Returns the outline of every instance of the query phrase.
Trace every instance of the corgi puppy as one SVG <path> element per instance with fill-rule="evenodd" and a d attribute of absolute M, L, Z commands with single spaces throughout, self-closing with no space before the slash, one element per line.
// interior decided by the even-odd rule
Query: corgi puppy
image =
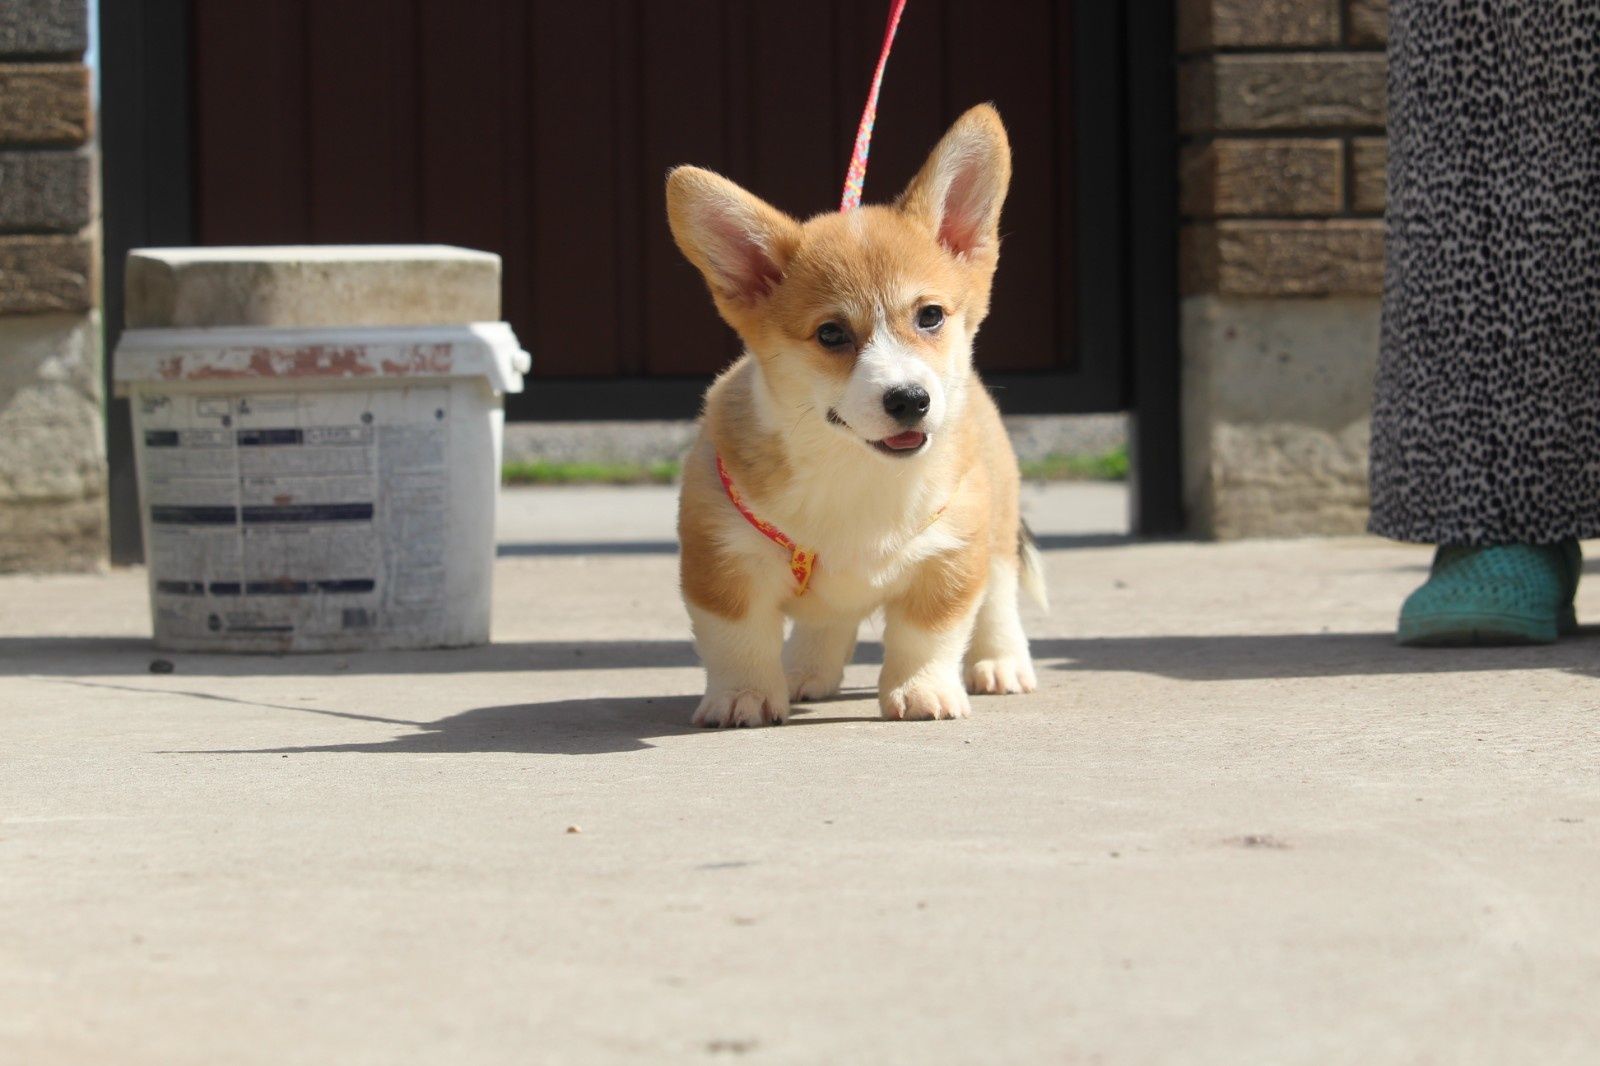
<path fill-rule="evenodd" d="M 1038 555 L 1019 518 L 1019 468 L 997 410 L 972 365 L 973 337 L 986 315 L 999 253 L 999 219 L 1010 176 L 1009 142 L 997 112 L 986 104 L 969 110 L 950 128 L 898 201 L 796 221 L 718 174 L 685 165 L 669 172 L 666 194 L 671 232 L 683 253 L 703 274 L 719 313 L 742 339 L 746 352 L 707 390 L 700 437 L 686 459 L 680 501 L 681 587 L 708 682 L 693 723 L 710 727 L 781 724 L 793 702 L 836 694 L 865 616 L 883 610 L 884 659 L 879 681 L 880 712 L 891 719 L 954 719 L 970 714 L 969 693 L 1031 692 L 1037 683 L 1018 609 L 1019 584 L 1044 603 Z M 794 626 L 785 647 L 785 618 Z"/>

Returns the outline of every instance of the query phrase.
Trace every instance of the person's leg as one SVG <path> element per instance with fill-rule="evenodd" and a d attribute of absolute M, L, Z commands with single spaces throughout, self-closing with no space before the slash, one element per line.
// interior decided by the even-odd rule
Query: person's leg
<path fill-rule="evenodd" d="M 1381 351 L 1372 430 L 1372 530 L 1386 537 L 1441 546 L 1428 583 L 1408 600 L 1401 618 L 1401 639 L 1414 644 L 1552 639 L 1566 623 L 1576 578 L 1575 538 L 1600 535 L 1600 292 L 1600 259 L 1591 252 L 1600 230 L 1600 154 L 1592 143 L 1600 115 L 1600 36 L 1591 29 L 1588 0 L 1557 0 L 1537 5 L 1480 4 L 1473 0 L 1395 0 L 1391 3 L 1388 240 Z M 1494 619 L 1522 619 L 1506 629 Z"/>

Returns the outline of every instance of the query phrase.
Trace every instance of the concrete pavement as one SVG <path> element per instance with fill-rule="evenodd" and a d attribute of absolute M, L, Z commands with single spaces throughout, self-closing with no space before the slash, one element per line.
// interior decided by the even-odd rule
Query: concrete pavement
<path fill-rule="evenodd" d="M 1054 612 L 1030 617 L 1043 690 L 1032 697 L 980 698 L 968 722 L 881 723 L 872 694 L 877 635 L 867 629 L 843 698 L 804 709 L 783 729 L 707 733 L 686 726 L 701 681 L 674 588 L 669 491 L 535 490 L 507 494 L 496 593 L 496 645 L 476 650 L 287 658 L 172 655 L 173 674 L 152 675 L 143 574 L 0 579 L 0 1063 L 857 1062 L 1351 1063 L 1593 1061 L 1600 1025 L 1600 645 L 1593 630 L 1549 649 L 1401 650 L 1389 638 L 1398 601 L 1426 572 L 1427 551 L 1368 540 L 1136 544 L 1121 539 L 1121 490 L 1090 485 L 1031 489 L 1027 509 L 1046 542 Z M 1579 619 L 1600 617 L 1600 584 L 1590 578 Z"/>

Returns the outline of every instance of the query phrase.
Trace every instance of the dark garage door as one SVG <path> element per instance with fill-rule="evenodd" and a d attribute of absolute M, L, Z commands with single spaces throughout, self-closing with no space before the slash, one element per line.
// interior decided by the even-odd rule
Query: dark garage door
<path fill-rule="evenodd" d="M 671 248 L 660 204 L 664 170 L 681 161 L 716 167 L 796 214 L 833 209 L 888 0 L 117 0 L 100 6 L 106 337 L 109 351 L 121 328 L 123 258 L 130 247 L 183 244 L 441 241 L 494 250 L 504 256 L 506 315 L 535 356 L 535 381 L 507 406 L 512 418 L 682 417 L 694 414 L 704 382 L 735 353 L 693 272 Z M 867 198 L 887 199 L 907 180 L 947 123 L 973 101 L 996 101 L 1012 130 L 1017 165 L 993 314 L 979 341 L 978 362 L 1009 413 L 1130 410 L 1136 529 L 1160 533 L 1181 529 L 1175 264 L 1176 206 L 1172 6 L 1040 0 L 911 0 L 886 80 Z M 135 562 L 140 556 L 127 403 L 111 402 L 107 422 L 114 561 Z"/>
<path fill-rule="evenodd" d="M 737 354 L 732 334 L 716 319 L 697 276 L 670 243 L 661 203 L 662 175 L 676 162 L 717 168 L 796 215 L 828 210 L 834 204 L 882 29 L 883 5 L 857 0 L 715 0 L 548 2 L 544 0 L 235 0 L 194 5 L 195 221 L 198 244 L 445 241 L 496 251 L 504 257 L 506 316 L 534 354 L 536 379 L 705 378 Z M 1074 329 L 1071 59 L 1067 8 L 1047 0 L 911 2 L 887 75 L 868 183 L 869 200 L 897 193 L 950 120 L 972 102 L 994 100 L 1013 132 L 1017 175 L 1006 213 L 1004 263 L 978 360 L 985 371 L 1071 371 L 1079 358 Z"/>

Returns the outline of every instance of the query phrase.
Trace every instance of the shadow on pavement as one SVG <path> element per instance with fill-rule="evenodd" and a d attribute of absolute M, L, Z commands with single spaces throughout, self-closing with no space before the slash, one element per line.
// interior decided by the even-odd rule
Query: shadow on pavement
<path fill-rule="evenodd" d="M 697 667 L 700 662 L 688 640 L 631 641 L 627 640 L 506 642 L 477 647 L 397 651 L 305 653 L 299 654 L 215 654 L 160 651 L 146 638 L 86 637 L 54 638 L 0 637 L 0 676 L 128 676 L 148 673 L 152 662 L 160 659 L 174 665 L 171 677 L 339 676 L 343 675 L 434 674 L 677 667 Z"/>
<path fill-rule="evenodd" d="M 583 542 L 502 542 L 497 545 L 497 557 L 520 557 L 623 555 L 676 555 L 679 550 L 678 542 L 671 540 L 653 541 Z M 1152 539 L 1141 540 L 1127 533 L 1101 533 L 1041 534 L 1034 536 L 1039 549 L 1050 551 L 1126 546 L 1136 543 L 1158 543 Z M 1171 538 L 1169 542 L 1178 543 L 1180 538 Z"/>
<path fill-rule="evenodd" d="M 424 723 L 404 722 L 289 705 L 281 709 L 398 724 L 414 731 L 380 741 L 248 749 L 210 749 L 160 752 L 164 754 L 268 754 L 281 755 L 326 753 L 399 754 L 445 754 L 490 753 L 586 755 L 636 751 L 654 747 L 646 740 L 674 735 L 719 736 L 728 731 L 700 729 L 689 724 L 698 696 L 643 698 L 587 698 L 478 708 Z M 795 708 L 786 727 L 878 719 L 875 699 L 859 717 L 814 717 L 807 706 Z"/>
<path fill-rule="evenodd" d="M 648 750 L 646 738 L 706 732 L 688 724 L 697 701 L 695 697 L 636 698 L 592 698 L 481 707 L 425 723 L 399 723 L 414 731 L 381 741 L 249 749 L 210 749 L 163 753 L 168 754 L 301 754 L 320 753 L 421 754 L 504 753 L 582 755 Z M 314 708 L 288 708 L 324 714 Z"/>
<path fill-rule="evenodd" d="M 502 542 L 497 545 L 496 553 L 498 557 L 550 557 L 612 555 L 677 555 L 679 547 L 676 541 L 654 541 L 584 542 Z"/>
<path fill-rule="evenodd" d="M 1040 665 L 1066 671 L 1145 673 L 1181 680 L 1208 681 L 1431 674 L 1553 669 L 1583 675 L 1600 676 L 1594 637 L 1600 634 L 1600 627 L 1586 627 L 1577 635 L 1550 646 L 1524 647 L 1408 648 L 1396 645 L 1392 632 L 1255 635 L 1153 636 L 1034 640 L 1034 654 Z"/>
<path fill-rule="evenodd" d="M 1165 542 L 1154 538 L 1139 539 L 1130 534 L 1118 533 L 1074 533 L 1070 534 L 1034 534 L 1034 542 L 1039 549 L 1047 551 L 1084 549 L 1126 546 L 1137 543 L 1148 544 Z M 1174 538 L 1170 541 L 1176 543 L 1178 539 Z"/>
<path fill-rule="evenodd" d="M 1202 681 L 1559 669 L 1600 677 L 1595 639 L 1600 627 L 1589 627 L 1551 647 L 1415 649 L 1397 647 L 1390 632 L 1252 635 L 1190 635 L 1036 639 L 1031 646 L 1041 668 L 1078 672 L 1126 672 Z M 421 651 L 304 654 L 295 656 L 162 653 L 140 638 L 0 638 L 0 676 L 77 677 L 126 677 L 147 674 L 153 659 L 173 663 L 173 673 L 160 675 L 162 687 L 177 688 L 185 677 L 207 677 L 416 675 L 699 667 L 693 645 L 685 640 L 598 640 L 506 642 L 483 647 Z M 860 665 L 882 663 L 882 647 L 878 641 L 862 641 L 853 660 Z"/>

